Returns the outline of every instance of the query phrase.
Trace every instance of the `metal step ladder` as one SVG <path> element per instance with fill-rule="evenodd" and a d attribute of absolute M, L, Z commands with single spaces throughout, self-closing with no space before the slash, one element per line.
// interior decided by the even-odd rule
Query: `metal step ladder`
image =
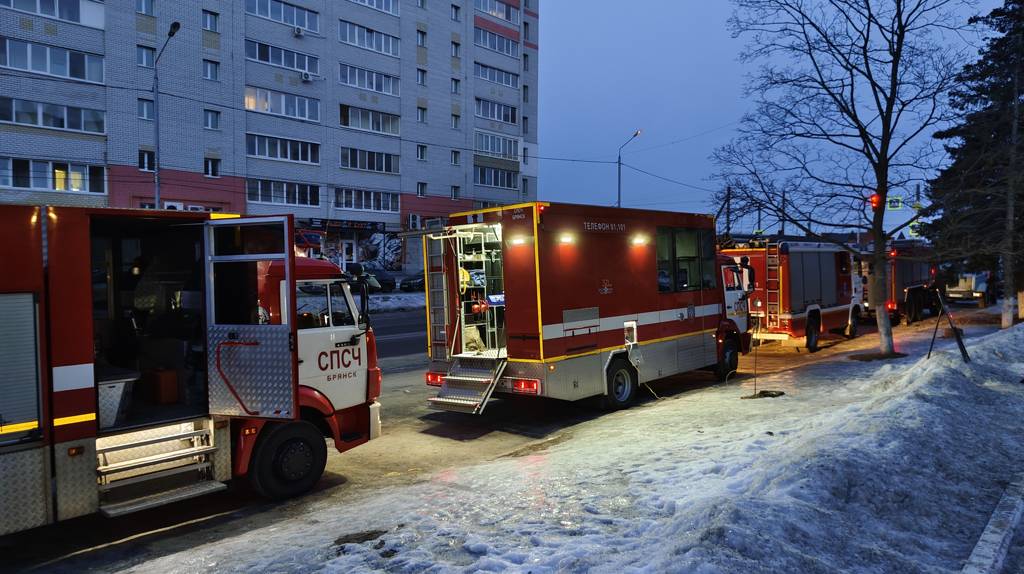
<path fill-rule="evenodd" d="M 765 327 L 770 328 L 780 328 L 781 298 L 781 281 L 779 243 L 770 243 L 765 247 L 766 269 L 765 287 L 766 291 L 766 320 Z"/>
<path fill-rule="evenodd" d="M 100 496 L 100 512 L 109 517 L 115 517 L 226 489 L 227 485 L 213 478 L 213 456 L 220 446 L 213 443 L 213 435 L 209 420 L 201 419 L 100 438 L 97 444 L 97 479 Z"/>
<path fill-rule="evenodd" d="M 484 410 L 504 372 L 507 362 L 505 358 L 490 359 L 486 358 L 456 357 L 437 395 L 428 399 L 430 408 L 473 414 L 481 414 Z"/>

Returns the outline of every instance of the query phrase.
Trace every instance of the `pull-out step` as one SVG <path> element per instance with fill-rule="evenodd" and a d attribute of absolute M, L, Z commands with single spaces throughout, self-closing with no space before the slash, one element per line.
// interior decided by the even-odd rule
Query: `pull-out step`
<path fill-rule="evenodd" d="M 437 396 L 428 399 L 431 408 L 473 414 L 482 413 L 504 371 L 506 363 L 506 359 L 456 358 L 439 391 Z"/>
<path fill-rule="evenodd" d="M 109 517 L 115 517 L 156 507 L 196 497 L 226 489 L 227 485 L 221 482 L 211 480 L 196 483 L 166 491 L 156 493 L 125 501 L 109 504 L 100 505 L 100 512 Z"/>

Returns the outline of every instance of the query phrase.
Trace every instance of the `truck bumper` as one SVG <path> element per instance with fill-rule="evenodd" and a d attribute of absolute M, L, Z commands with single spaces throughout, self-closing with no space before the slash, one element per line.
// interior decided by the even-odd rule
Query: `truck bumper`
<path fill-rule="evenodd" d="M 381 434 L 380 403 L 375 401 L 369 405 L 369 439 L 372 440 L 379 438 Z"/>

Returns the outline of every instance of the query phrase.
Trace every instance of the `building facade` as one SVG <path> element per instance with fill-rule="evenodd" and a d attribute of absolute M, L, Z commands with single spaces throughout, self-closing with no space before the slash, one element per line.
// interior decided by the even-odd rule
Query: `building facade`
<path fill-rule="evenodd" d="M 486 204 L 506 204 L 535 199 L 537 186 L 538 0 L 106 0 L 0 0 L 0 202 L 156 208 L 154 180 L 158 161 L 161 209 L 230 211 L 252 215 L 294 213 L 299 226 L 323 236 L 325 253 L 342 264 L 361 260 L 393 269 L 419 260 L 416 245 L 403 245 L 400 238 L 449 213 Z M 171 23 L 180 22 L 180 30 L 168 40 Z M 153 95 L 156 71 L 159 75 L 158 97 Z"/>

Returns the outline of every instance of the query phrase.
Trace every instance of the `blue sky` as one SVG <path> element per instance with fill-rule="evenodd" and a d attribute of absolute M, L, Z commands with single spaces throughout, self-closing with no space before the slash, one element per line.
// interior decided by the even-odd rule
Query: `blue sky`
<path fill-rule="evenodd" d="M 540 156 L 614 161 L 618 147 L 639 127 L 644 132 L 623 151 L 623 162 L 665 177 L 707 189 L 717 185 L 708 179 L 715 169 L 709 157 L 716 146 L 728 142 L 748 104 L 742 92 L 746 69 L 737 61 L 744 39 L 733 39 L 725 27 L 733 5 L 725 0 L 635 0 L 629 3 L 606 0 L 548 0 L 540 6 Z M 616 194 L 616 165 L 540 160 L 539 197 L 544 200 L 612 205 Z M 713 211 L 707 192 L 669 183 L 623 168 L 623 205 L 656 209 L 703 212 Z M 982 0 L 976 10 L 985 11 L 1003 3 L 999 0 Z M 681 144 L 665 145 L 686 138 Z"/>

